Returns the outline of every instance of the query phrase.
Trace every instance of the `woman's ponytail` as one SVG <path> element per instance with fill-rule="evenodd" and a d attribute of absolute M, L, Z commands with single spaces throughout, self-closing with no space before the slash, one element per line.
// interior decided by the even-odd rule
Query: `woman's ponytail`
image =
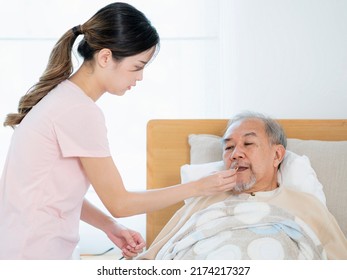
<path fill-rule="evenodd" d="M 81 26 L 77 26 L 65 33 L 58 41 L 54 47 L 50 55 L 47 67 L 37 83 L 20 99 L 18 107 L 18 113 L 12 113 L 8 114 L 4 122 L 4 126 L 11 126 L 13 127 L 19 124 L 29 111 L 44 97 L 54 88 L 60 83 L 68 78 L 73 73 L 72 52 L 72 48 L 75 41 L 79 34 L 82 34 Z"/>

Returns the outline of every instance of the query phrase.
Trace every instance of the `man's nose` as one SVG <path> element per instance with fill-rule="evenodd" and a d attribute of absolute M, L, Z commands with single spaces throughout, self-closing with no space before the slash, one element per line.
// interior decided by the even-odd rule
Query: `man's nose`
<path fill-rule="evenodd" d="M 235 146 L 235 147 L 232 152 L 231 154 L 230 152 L 230 158 L 231 160 L 235 159 L 242 158 L 244 157 L 244 153 L 242 148 L 238 146 Z"/>

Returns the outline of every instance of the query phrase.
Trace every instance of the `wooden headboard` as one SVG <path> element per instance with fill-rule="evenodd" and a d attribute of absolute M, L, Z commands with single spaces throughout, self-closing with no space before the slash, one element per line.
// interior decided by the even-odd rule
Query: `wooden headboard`
<path fill-rule="evenodd" d="M 212 134 L 222 136 L 225 130 L 228 120 L 224 119 L 201 120 L 195 119 L 193 120 L 152 120 L 148 122 L 147 129 L 147 189 L 152 189 L 175 185 L 180 183 L 180 167 L 190 162 L 190 148 L 188 142 L 188 134 Z M 306 140 L 317 140 L 336 141 L 347 140 L 347 119 L 333 120 L 288 119 L 277 120 L 283 127 L 288 138 L 296 138 Z M 156 236 L 178 208 L 184 204 L 180 203 L 159 211 L 152 212 L 147 214 L 146 236 L 147 246 L 151 244 Z"/>

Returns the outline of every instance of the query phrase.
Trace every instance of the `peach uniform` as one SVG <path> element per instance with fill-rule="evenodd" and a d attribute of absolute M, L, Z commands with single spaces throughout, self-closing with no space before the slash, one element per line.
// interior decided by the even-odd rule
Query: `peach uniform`
<path fill-rule="evenodd" d="M 79 240 L 79 225 L 82 203 L 89 184 L 80 164 L 79 157 L 106 157 L 110 156 L 105 120 L 103 114 L 94 101 L 87 96 L 81 89 L 67 79 L 55 88 L 35 106 L 15 129 L 0 183 L 0 259 L 69 259 Z"/>

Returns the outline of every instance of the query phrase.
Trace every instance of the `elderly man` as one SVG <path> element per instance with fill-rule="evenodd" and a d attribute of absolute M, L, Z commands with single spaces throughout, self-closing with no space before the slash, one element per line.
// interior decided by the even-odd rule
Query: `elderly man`
<path fill-rule="evenodd" d="M 324 205 L 316 198 L 309 194 L 292 190 L 278 185 L 277 171 L 285 155 L 286 137 L 282 128 L 277 122 L 260 114 L 248 113 L 236 116 L 228 125 L 226 132 L 223 137 L 223 160 L 226 168 L 235 170 L 235 186 L 232 191 L 212 197 L 198 198 L 189 201 L 178 211 L 163 229 L 148 250 L 137 258 L 141 259 L 347 259 L 347 241 L 335 219 Z"/>

